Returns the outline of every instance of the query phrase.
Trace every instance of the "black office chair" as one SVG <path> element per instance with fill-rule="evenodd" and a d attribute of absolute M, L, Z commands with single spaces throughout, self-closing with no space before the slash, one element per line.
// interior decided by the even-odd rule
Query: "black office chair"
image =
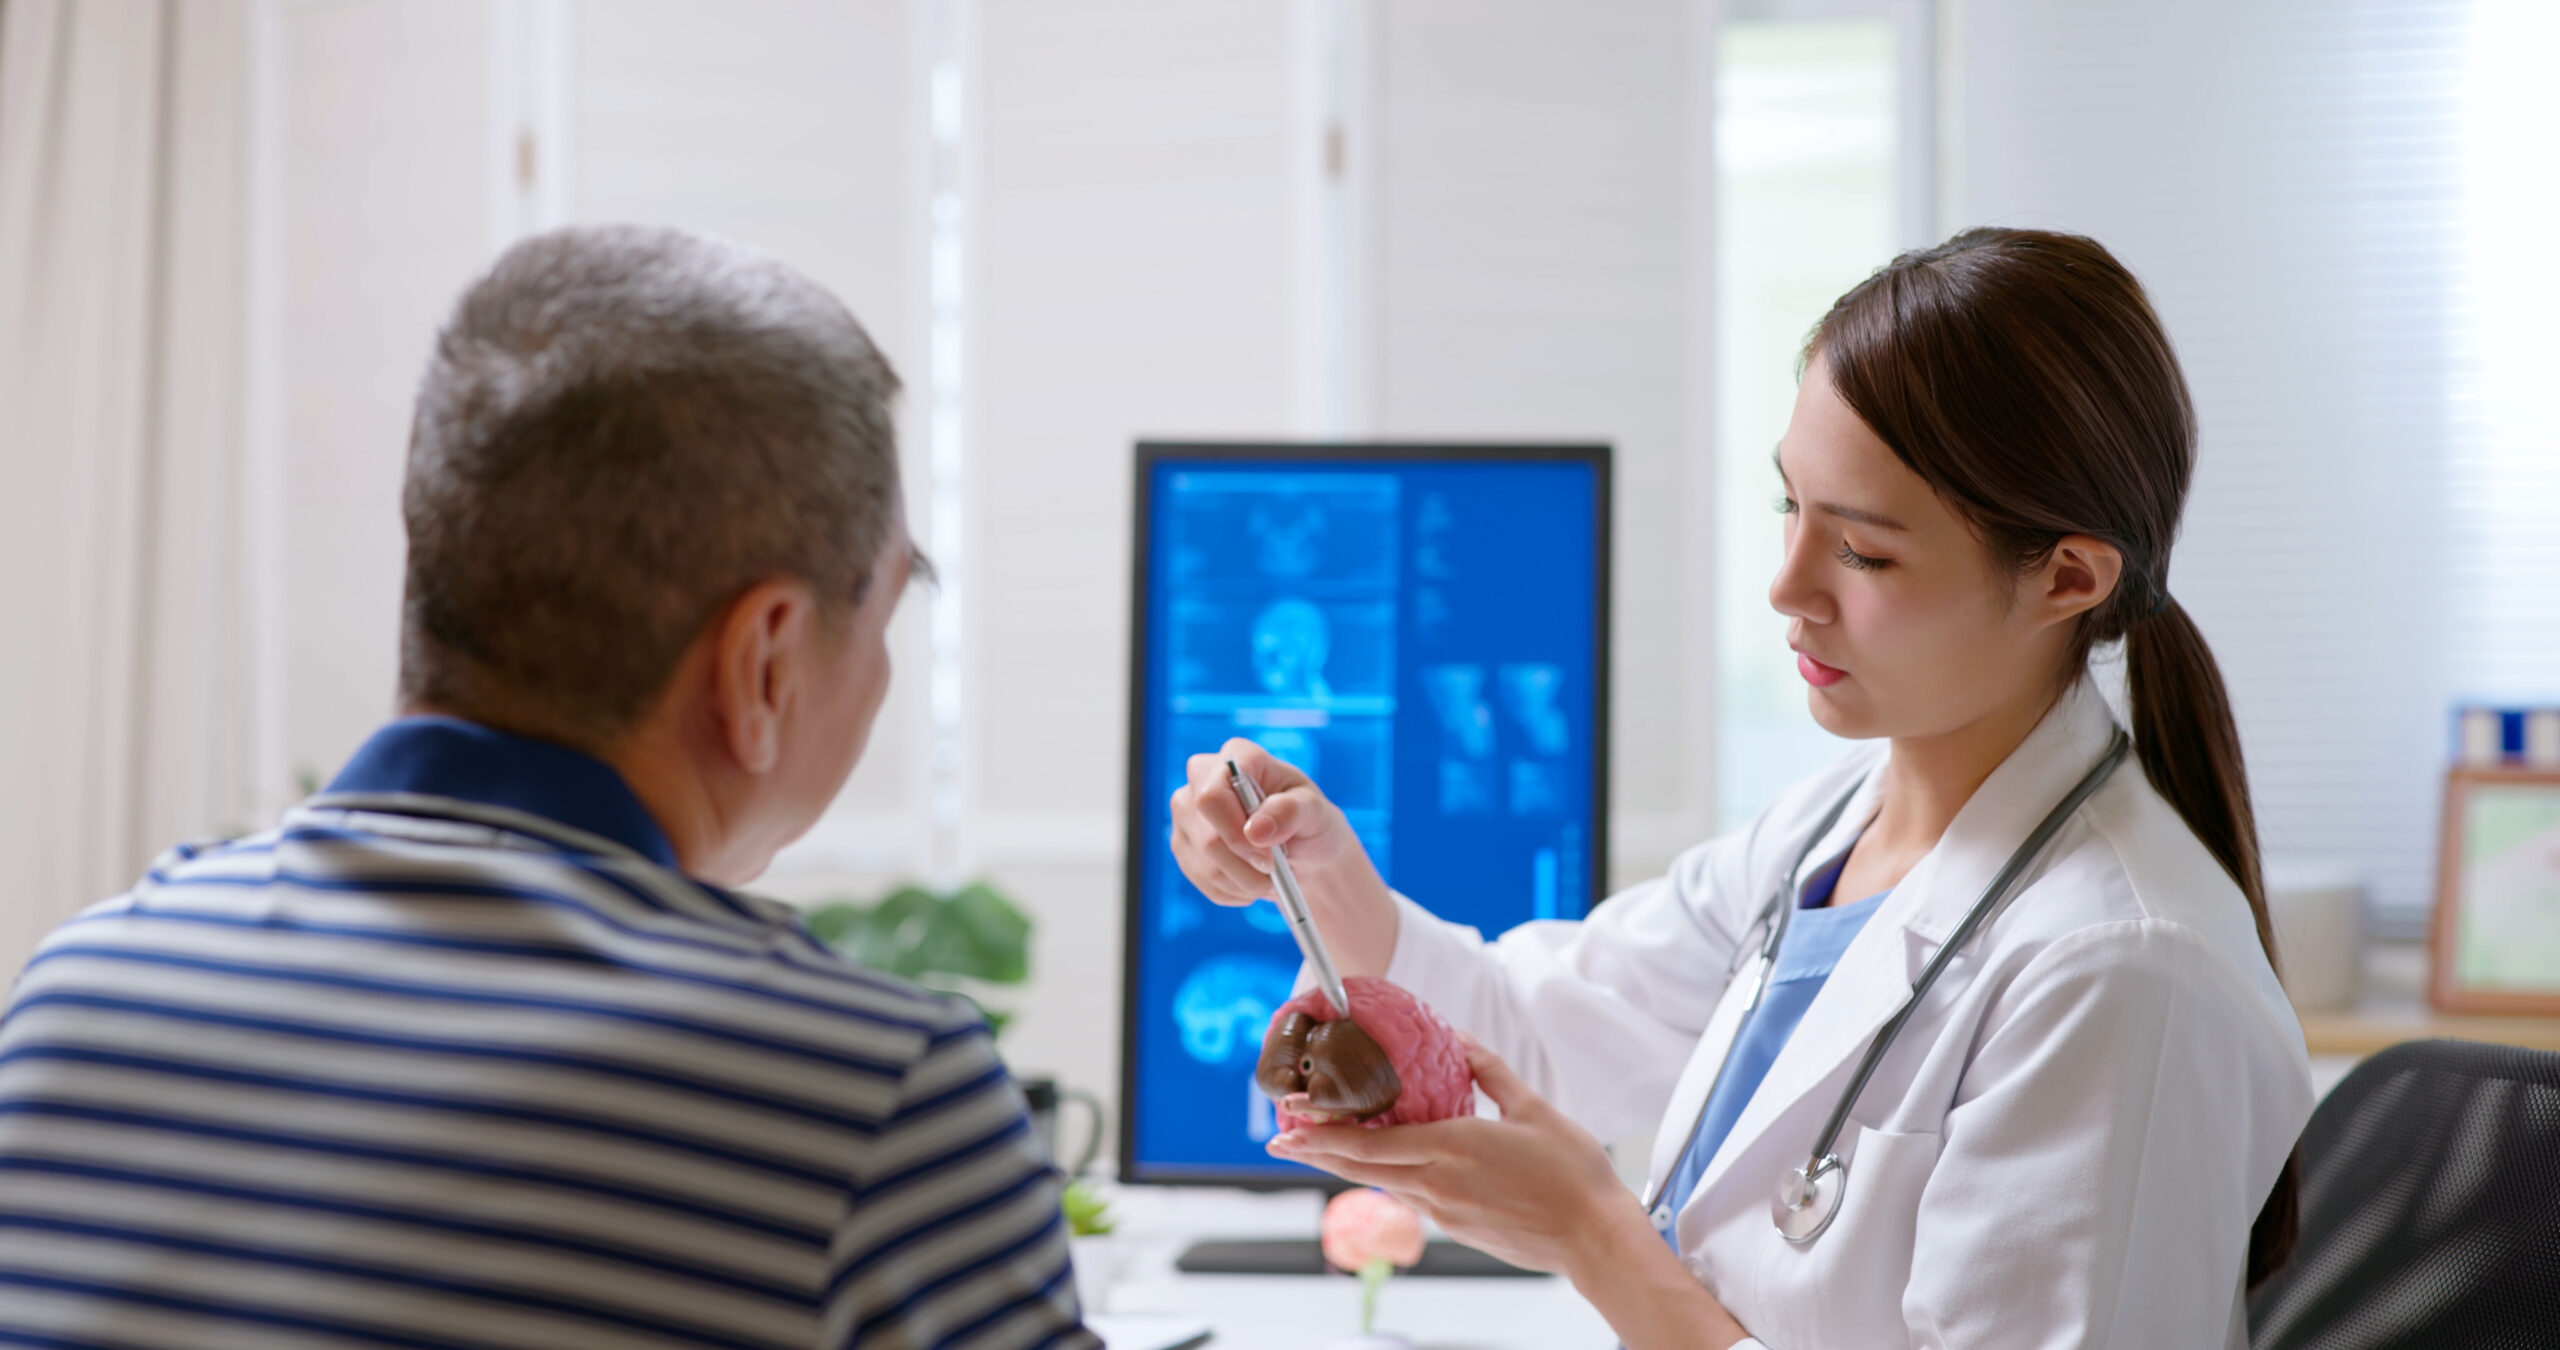
<path fill-rule="evenodd" d="M 2560 1054 L 2435 1039 L 2391 1047 L 2356 1067 L 2316 1109 L 2301 1140 L 2302 1220 L 2293 1260 L 2250 1297 L 2250 1325 L 2254 1350 L 2549 1350 L 2560 1345 Z"/>

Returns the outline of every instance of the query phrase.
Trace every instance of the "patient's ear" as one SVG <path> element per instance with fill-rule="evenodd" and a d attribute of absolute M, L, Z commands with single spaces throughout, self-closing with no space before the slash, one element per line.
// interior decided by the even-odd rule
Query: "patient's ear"
<path fill-rule="evenodd" d="M 814 625 L 814 597 L 802 582 L 776 579 L 751 586 L 725 608 L 713 626 L 710 674 L 712 710 L 723 744 L 740 769 L 754 776 L 770 773 L 780 761 L 782 732 L 790 709 L 805 694 Z"/>

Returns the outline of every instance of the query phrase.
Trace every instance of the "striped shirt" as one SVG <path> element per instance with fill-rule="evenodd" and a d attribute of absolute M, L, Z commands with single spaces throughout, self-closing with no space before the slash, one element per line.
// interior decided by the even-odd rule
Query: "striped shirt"
<path fill-rule="evenodd" d="M 600 760 L 449 719 L 416 717 L 378 732 L 331 787 L 262 836 L 167 854 L 135 888 L 57 929 L 23 972 L 0 1032 L 0 1346 L 296 1350 L 307 1347 L 522 1348 L 1089 1347 L 1070 1278 L 1057 1184 L 980 1018 L 965 1004 L 850 965 L 813 941 L 786 907 L 691 881 L 622 779 Z"/>

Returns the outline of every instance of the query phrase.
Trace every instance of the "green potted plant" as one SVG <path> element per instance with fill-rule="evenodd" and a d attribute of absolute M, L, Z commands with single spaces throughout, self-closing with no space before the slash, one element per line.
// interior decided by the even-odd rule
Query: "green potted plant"
<path fill-rule="evenodd" d="M 1087 1314 L 1108 1312 L 1111 1291 L 1123 1275 L 1124 1250 L 1114 1238 L 1118 1220 L 1110 1213 L 1110 1200 L 1097 1182 L 1079 1177 L 1066 1183 L 1060 1200 L 1070 1234 L 1069 1246 L 1080 1303 Z"/>
<path fill-rule="evenodd" d="M 970 999 L 984 1013 L 991 1029 L 1000 1034 L 1011 1013 L 989 1006 L 979 995 L 986 987 L 1019 985 L 1027 979 L 1030 920 L 1007 897 L 982 880 L 943 892 L 917 884 L 902 885 L 871 905 L 840 899 L 812 910 L 804 917 L 810 931 L 822 942 L 866 966 Z"/>

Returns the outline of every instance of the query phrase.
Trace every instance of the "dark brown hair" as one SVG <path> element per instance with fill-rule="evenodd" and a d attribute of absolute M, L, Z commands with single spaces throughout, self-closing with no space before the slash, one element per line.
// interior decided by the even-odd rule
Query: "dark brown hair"
<path fill-rule="evenodd" d="M 2081 617 L 2061 677 L 2077 678 L 2096 644 L 2123 639 L 2134 746 L 2144 772 L 2244 893 L 2270 964 L 2276 957 L 2239 737 L 2219 669 L 2200 631 L 2167 590 L 2169 557 L 2195 466 L 2197 429 L 2188 391 L 2169 339 L 2138 281 L 2095 240 L 2056 232 L 1979 228 L 1901 256 L 1841 297 L 1815 329 L 1806 353 L 1823 357 L 1833 389 L 1892 450 L 1967 522 L 1995 559 L 2021 572 L 2040 564 L 2066 534 L 2092 535 L 2120 549 L 2124 570 L 2112 595 Z M 2298 1161 L 2290 1156 L 2251 1231 L 2246 1278 L 2253 1289 L 2290 1257 L 2298 1226 Z"/>
<path fill-rule="evenodd" d="M 400 673 L 403 700 L 594 749 L 626 730 L 654 703 L 702 626 L 747 587 L 778 576 L 799 579 L 816 590 L 821 619 L 837 619 L 859 601 L 890 527 L 900 478 L 891 412 L 898 379 L 852 315 L 823 288 L 770 257 L 664 227 L 598 226 L 562 229 L 517 243 L 464 293 L 440 334 L 418 393 L 402 501 L 408 541 Z"/>

